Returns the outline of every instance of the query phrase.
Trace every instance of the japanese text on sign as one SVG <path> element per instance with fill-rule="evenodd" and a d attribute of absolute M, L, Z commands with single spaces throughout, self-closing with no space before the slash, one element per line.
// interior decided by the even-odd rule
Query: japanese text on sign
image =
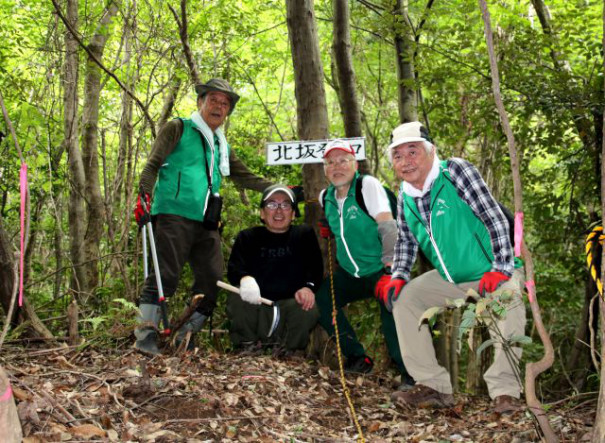
<path fill-rule="evenodd" d="M 312 163 L 321 163 L 323 160 L 323 155 L 325 147 L 330 140 L 317 140 L 313 141 L 296 141 L 278 142 L 266 143 L 267 165 L 282 165 Z M 350 142 L 356 153 L 356 160 L 365 160 L 365 137 L 352 138 L 344 139 Z"/>

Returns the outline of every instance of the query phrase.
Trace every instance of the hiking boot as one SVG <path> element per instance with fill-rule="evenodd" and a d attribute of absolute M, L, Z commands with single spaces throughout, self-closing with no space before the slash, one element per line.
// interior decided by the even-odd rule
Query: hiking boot
<path fill-rule="evenodd" d="M 195 311 L 187 322 L 178 330 L 175 341 L 176 347 L 178 348 L 186 336 L 187 332 L 191 331 L 191 335 L 187 347 L 187 351 L 193 351 L 195 347 L 195 336 L 202 328 L 207 317 L 199 312 Z"/>
<path fill-rule="evenodd" d="M 147 355 L 153 356 L 160 355 L 161 353 L 157 345 L 157 340 L 158 336 L 156 331 L 151 331 L 142 339 L 136 341 L 134 347 L 140 352 Z"/>
<path fill-rule="evenodd" d="M 415 384 L 415 382 L 413 378 L 407 374 L 402 374 L 401 379 L 402 381 L 400 385 L 398 386 L 397 391 L 401 391 L 403 392 L 408 391 L 414 388 Z"/>
<path fill-rule="evenodd" d="M 347 361 L 344 368 L 345 372 L 352 373 L 359 373 L 363 374 L 370 373 L 373 368 L 373 362 L 371 358 L 366 355 L 356 356 L 348 357 Z"/>
<path fill-rule="evenodd" d="M 516 398 L 508 395 L 502 395 L 496 397 L 493 401 L 492 411 L 499 414 L 508 414 L 513 413 L 521 409 L 520 401 Z"/>
<path fill-rule="evenodd" d="M 137 318 L 138 325 L 135 332 L 136 341 L 134 347 L 143 354 L 155 356 L 161 354 L 157 344 L 158 335 L 157 330 L 161 314 L 159 306 L 152 304 L 142 303 L 139 307 L 139 314 Z"/>
<path fill-rule="evenodd" d="M 420 384 L 416 384 L 412 389 L 405 391 L 396 391 L 390 396 L 393 403 L 403 406 L 423 408 L 439 408 L 450 407 L 454 405 L 454 395 L 441 393 L 427 386 Z"/>

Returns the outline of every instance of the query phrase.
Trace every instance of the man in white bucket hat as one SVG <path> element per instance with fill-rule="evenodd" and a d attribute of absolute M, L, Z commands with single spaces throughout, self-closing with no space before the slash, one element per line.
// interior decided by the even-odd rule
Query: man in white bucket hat
<path fill-rule="evenodd" d="M 428 325 L 417 326 L 422 315 L 429 307 L 444 306 L 448 300 L 466 298 L 467 289 L 475 289 L 483 298 L 498 288 L 509 290 L 513 296 L 504 318 L 497 320 L 496 325 L 505 340 L 524 335 L 525 309 L 521 296 L 522 278 L 521 262 L 514 258 L 507 219 L 476 168 L 465 160 L 455 157 L 441 162 L 426 127 L 419 122 L 409 122 L 394 128 L 387 153 L 396 174 L 402 181 L 398 201 L 398 234 L 394 256 L 391 281 L 382 289 L 381 297 L 385 305 L 392 308 L 404 363 L 417 384 L 411 391 L 394 393 L 392 398 L 397 404 L 415 407 L 446 407 L 454 404 L 449 373 L 437 362 Z M 500 343 L 495 343 L 495 363 L 483 374 L 496 412 L 509 412 L 514 409 L 521 392 L 518 363 L 522 349 L 512 346 L 513 356 L 507 356 Z M 419 248 L 436 269 L 411 279 L 411 270 Z M 490 333 L 496 342 L 502 341 L 491 326 Z"/>

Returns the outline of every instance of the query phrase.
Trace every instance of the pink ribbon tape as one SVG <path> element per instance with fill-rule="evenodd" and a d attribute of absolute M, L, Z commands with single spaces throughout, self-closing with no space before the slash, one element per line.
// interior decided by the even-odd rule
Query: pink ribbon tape
<path fill-rule="evenodd" d="M 20 212 L 20 260 L 19 291 L 19 306 L 23 306 L 23 280 L 24 268 L 25 226 L 25 219 L 26 199 L 28 182 L 27 184 L 27 166 L 24 162 L 21 166 L 20 175 L 20 195 L 21 199 Z"/>
<path fill-rule="evenodd" d="M 519 257 L 521 254 L 521 245 L 523 238 L 523 222 L 524 216 L 523 212 L 515 212 L 514 229 L 514 240 L 515 244 L 514 247 L 514 251 L 515 257 Z"/>
<path fill-rule="evenodd" d="M 4 393 L 0 398 L 0 402 L 4 402 L 10 400 L 12 397 L 12 389 L 10 385 L 8 385 Z"/>

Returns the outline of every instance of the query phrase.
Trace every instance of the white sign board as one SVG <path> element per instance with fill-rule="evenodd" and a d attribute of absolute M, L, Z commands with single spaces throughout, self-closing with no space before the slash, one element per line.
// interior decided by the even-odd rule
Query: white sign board
<path fill-rule="evenodd" d="M 266 143 L 266 149 L 267 165 L 282 165 L 312 163 L 321 163 L 323 160 L 323 154 L 326 144 L 331 140 L 315 140 L 313 141 L 298 141 L 276 142 Z M 365 151 L 365 137 L 343 139 L 350 142 L 356 153 L 356 160 L 363 160 L 366 158 Z"/>

